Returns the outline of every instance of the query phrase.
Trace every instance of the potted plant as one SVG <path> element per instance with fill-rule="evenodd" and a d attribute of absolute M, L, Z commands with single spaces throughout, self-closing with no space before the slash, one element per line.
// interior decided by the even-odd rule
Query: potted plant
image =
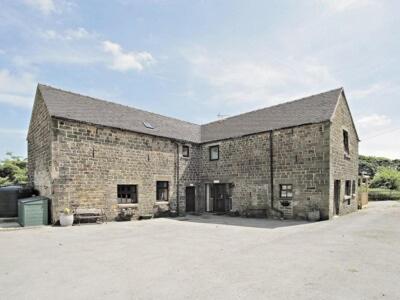
<path fill-rule="evenodd" d="M 118 221 L 131 221 L 132 217 L 134 216 L 134 212 L 132 208 L 120 208 L 116 219 Z"/>
<path fill-rule="evenodd" d="M 319 205 L 315 203 L 310 203 L 308 206 L 308 210 L 307 217 L 309 221 L 315 222 L 320 220 L 320 212 Z"/>
<path fill-rule="evenodd" d="M 74 216 L 70 209 L 66 207 L 60 215 L 60 225 L 63 226 L 72 226 L 74 220 Z"/>

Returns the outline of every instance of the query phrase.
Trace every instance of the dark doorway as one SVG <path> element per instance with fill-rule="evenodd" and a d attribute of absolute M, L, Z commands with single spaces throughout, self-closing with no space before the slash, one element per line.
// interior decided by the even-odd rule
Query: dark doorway
<path fill-rule="evenodd" d="M 339 180 L 335 180 L 334 185 L 334 204 L 333 211 L 334 215 L 339 215 L 339 206 L 340 202 L 341 186 L 341 181 Z"/>
<path fill-rule="evenodd" d="M 229 195 L 227 189 L 227 185 L 225 184 L 214 184 L 213 187 L 214 209 L 215 212 L 226 212 L 230 210 L 230 200 Z"/>
<path fill-rule="evenodd" d="M 186 212 L 194 212 L 195 210 L 195 187 L 186 187 Z"/>

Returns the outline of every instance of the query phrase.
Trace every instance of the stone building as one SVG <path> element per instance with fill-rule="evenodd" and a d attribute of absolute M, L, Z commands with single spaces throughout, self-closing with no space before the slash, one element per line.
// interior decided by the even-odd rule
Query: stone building
<path fill-rule="evenodd" d="M 43 195 L 52 199 L 52 217 L 55 222 L 61 210 L 75 203 L 88 208 L 103 208 L 112 219 L 122 209 L 130 209 L 136 216 L 156 214 L 165 211 L 178 212 L 216 212 L 258 216 L 283 215 L 287 218 L 305 218 L 308 211 L 316 206 L 324 219 L 357 210 L 358 137 L 344 92 L 341 88 L 298 100 L 250 112 L 203 125 L 198 125 L 39 84 L 37 90 L 28 135 L 28 165 L 30 182 Z"/>

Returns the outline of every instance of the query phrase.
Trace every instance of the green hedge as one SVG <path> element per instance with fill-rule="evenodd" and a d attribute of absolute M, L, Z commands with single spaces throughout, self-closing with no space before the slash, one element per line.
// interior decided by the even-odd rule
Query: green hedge
<path fill-rule="evenodd" d="M 369 192 L 369 200 L 372 201 L 392 200 L 400 200 L 400 191 L 396 190 L 382 189 L 370 189 Z"/>

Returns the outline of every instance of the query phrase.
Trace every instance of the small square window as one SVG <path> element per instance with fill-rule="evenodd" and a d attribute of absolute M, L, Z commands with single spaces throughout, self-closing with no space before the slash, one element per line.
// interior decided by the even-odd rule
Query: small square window
<path fill-rule="evenodd" d="M 215 145 L 217 146 L 210 146 L 209 149 L 210 161 L 219 160 L 219 145 Z"/>
<path fill-rule="evenodd" d="M 189 153 L 190 149 L 189 151 L 189 146 L 184 145 L 182 148 L 182 156 L 185 157 L 189 157 L 190 151 Z"/>
<path fill-rule="evenodd" d="M 169 197 L 169 182 L 167 181 L 157 181 L 156 186 L 156 201 L 168 201 Z"/>
<path fill-rule="evenodd" d="M 125 204 L 138 203 L 137 189 L 137 185 L 117 185 L 117 198 L 118 204 Z"/>
<path fill-rule="evenodd" d="M 280 198 L 285 199 L 292 199 L 293 197 L 293 185 L 291 184 L 284 184 L 280 185 Z"/>

